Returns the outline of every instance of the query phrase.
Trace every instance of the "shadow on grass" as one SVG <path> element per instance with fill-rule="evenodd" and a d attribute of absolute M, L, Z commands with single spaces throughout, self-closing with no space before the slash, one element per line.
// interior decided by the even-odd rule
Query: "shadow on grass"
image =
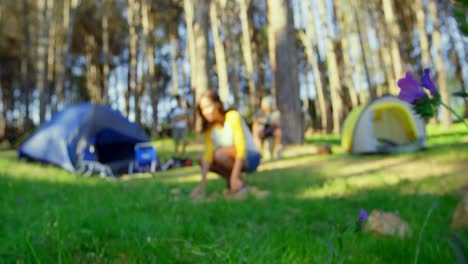
<path fill-rule="evenodd" d="M 468 129 L 464 130 L 466 131 L 442 131 L 430 134 L 430 138 L 439 138 L 456 137 L 461 137 L 468 136 Z"/>
<path fill-rule="evenodd" d="M 322 137 L 318 137 L 306 138 L 305 141 L 306 144 L 317 144 L 315 145 L 326 144 L 332 146 L 340 146 L 341 144 L 341 138 L 338 136 L 324 136 Z"/>

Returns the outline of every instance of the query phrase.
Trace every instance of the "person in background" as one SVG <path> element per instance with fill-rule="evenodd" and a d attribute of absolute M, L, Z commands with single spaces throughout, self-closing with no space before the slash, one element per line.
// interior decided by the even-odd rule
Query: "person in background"
<path fill-rule="evenodd" d="M 255 143 L 260 150 L 263 150 L 263 143 L 267 138 L 272 137 L 274 140 L 273 154 L 275 154 L 277 159 L 282 159 L 282 152 L 283 148 L 282 143 L 282 132 L 280 124 L 280 112 L 274 108 L 273 100 L 271 96 L 267 96 L 262 99 L 260 111 L 254 114 L 252 120 L 253 122 L 252 129 Z"/>
<path fill-rule="evenodd" d="M 173 109 L 170 115 L 172 133 L 172 137 L 175 142 L 175 155 L 177 156 L 179 153 L 179 146 L 182 142 L 182 147 L 181 156 L 185 155 L 186 148 L 189 143 L 187 136 L 188 132 L 188 126 L 189 114 L 187 109 L 184 103 L 184 100 L 178 95 L 175 97 L 177 101 L 177 106 Z"/>
<path fill-rule="evenodd" d="M 191 192 L 191 197 L 195 199 L 205 194 L 206 178 L 208 171 L 215 172 L 225 179 L 227 184 L 227 191 L 226 195 L 230 198 L 236 198 L 246 193 L 248 185 L 241 172 L 254 172 L 260 164 L 260 154 L 253 140 L 253 137 L 248 127 L 238 111 L 234 110 L 225 111 L 221 100 L 215 91 L 209 90 L 201 96 L 197 109 L 202 121 L 202 132 L 204 136 L 204 154 L 200 161 L 201 169 L 201 183 Z"/>

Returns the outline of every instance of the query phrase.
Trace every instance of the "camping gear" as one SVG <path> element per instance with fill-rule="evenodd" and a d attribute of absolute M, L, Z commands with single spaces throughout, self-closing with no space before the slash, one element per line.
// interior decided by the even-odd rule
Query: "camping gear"
<path fill-rule="evenodd" d="M 78 172 L 87 171 L 86 166 L 99 164 L 101 166 L 94 166 L 93 171 L 96 169 L 100 172 L 104 170 L 107 176 L 109 172 L 107 166 L 114 175 L 126 173 L 130 162 L 134 160 L 134 146 L 138 143 L 149 142 L 149 138 L 139 126 L 131 122 L 119 112 L 102 105 L 87 103 L 81 103 L 69 107 L 53 116 L 51 120 L 45 123 L 26 141 L 22 144 L 19 150 L 19 157 L 27 159 L 56 165 L 72 172 Z"/>
<path fill-rule="evenodd" d="M 412 109 L 411 105 L 393 96 L 385 96 L 374 100 L 366 105 L 358 107 L 349 113 L 344 123 L 342 134 L 342 146 L 346 152 L 357 154 L 372 153 L 386 153 L 411 152 L 426 148 L 427 144 L 426 138 L 425 123 L 423 119 Z"/>
<path fill-rule="evenodd" d="M 191 159 L 183 158 L 173 157 L 161 165 L 160 169 L 163 171 L 171 169 L 185 167 L 189 167 L 193 165 L 193 163 Z"/>
<path fill-rule="evenodd" d="M 114 176 L 110 167 L 101 163 L 97 161 L 97 157 L 96 157 L 94 145 L 89 145 L 84 151 L 83 158 L 78 169 L 77 173 L 88 177 L 94 174 L 99 174 L 101 177 Z"/>
<path fill-rule="evenodd" d="M 135 152 L 135 157 L 134 161 L 130 163 L 129 168 L 128 174 L 130 175 L 134 173 L 134 171 L 141 172 L 149 172 L 154 173 L 158 165 L 158 158 L 157 153 L 153 146 L 151 142 L 146 142 L 144 143 L 140 143 L 136 144 L 134 148 Z"/>

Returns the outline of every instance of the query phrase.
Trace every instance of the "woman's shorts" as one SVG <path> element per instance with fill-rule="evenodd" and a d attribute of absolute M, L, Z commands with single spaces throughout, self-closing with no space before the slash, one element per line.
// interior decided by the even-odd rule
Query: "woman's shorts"
<path fill-rule="evenodd" d="M 244 170 L 244 171 L 249 172 L 255 172 L 260 163 L 261 157 L 259 153 L 258 152 L 248 151 L 246 157 L 246 164 Z"/>

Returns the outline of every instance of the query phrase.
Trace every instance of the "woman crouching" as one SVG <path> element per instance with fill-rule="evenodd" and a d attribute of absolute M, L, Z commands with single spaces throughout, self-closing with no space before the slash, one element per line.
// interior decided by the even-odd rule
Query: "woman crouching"
<path fill-rule="evenodd" d="M 200 162 L 201 166 L 201 183 L 192 191 L 191 198 L 197 198 L 205 194 L 206 178 L 208 171 L 216 172 L 227 181 L 228 196 L 234 197 L 242 191 L 246 189 L 247 184 L 242 175 L 242 171 L 249 172 L 254 172 L 257 168 L 260 162 L 260 155 L 249 129 L 238 111 L 234 110 L 225 111 L 221 100 L 215 91 L 209 90 L 201 96 L 198 106 L 198 112 L 202 119 L 202 131 L 204 138 L 205 150 Z"/>

